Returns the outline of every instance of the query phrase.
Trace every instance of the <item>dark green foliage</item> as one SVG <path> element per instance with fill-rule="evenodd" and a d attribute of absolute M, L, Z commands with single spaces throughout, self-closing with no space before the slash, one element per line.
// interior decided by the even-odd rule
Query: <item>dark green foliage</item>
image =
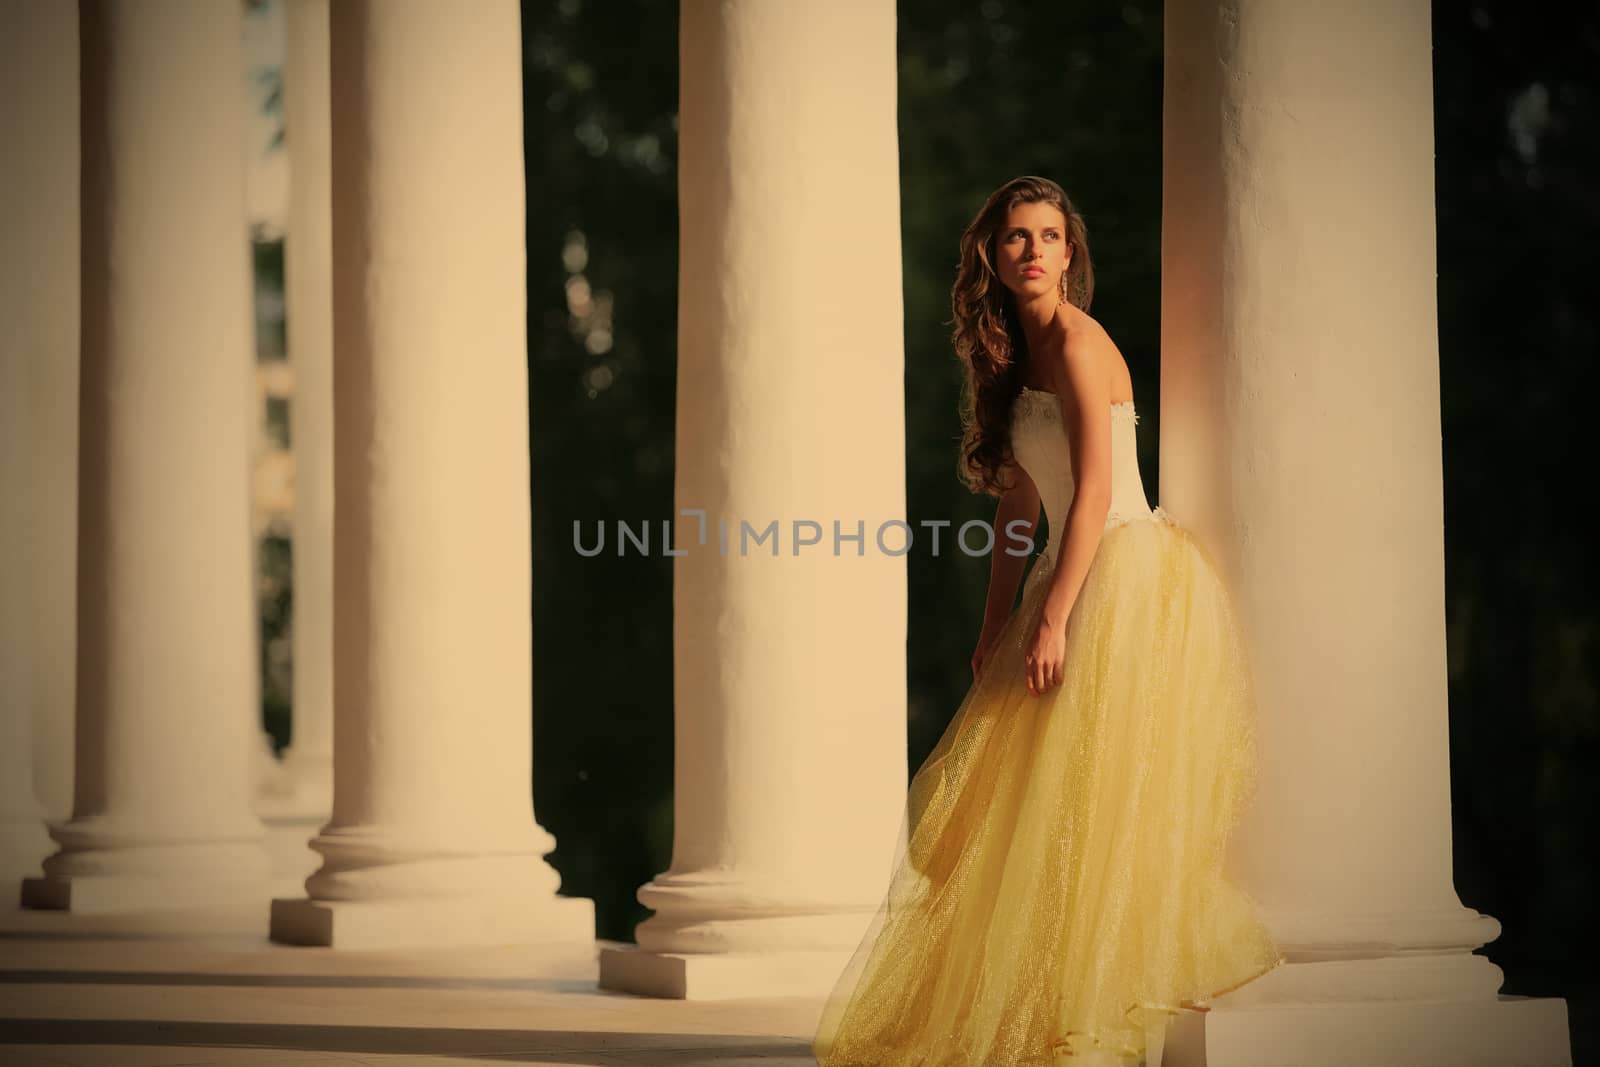
<path fill-rule="evenodd" d="M 256 544 L 257 602 L 259 625 L 257 648 L 259 659 L 263 729 L 270 735 L 274 749 L 281 752 L 291 741 L 292 672 L 289 660 L 292 620 L 292 543 L 284 531 L 273 529 L 264 534 Z"/>
<path fill-rule="evenodd" d="M 1480 0 L 1434 4 L 1438 243 L 1452 788 L 1456 885 L 1463 902 L 1499 918 L 1504 932 L 1484 952 L 1507 972 L 1504 992 L 1568 996 L 1576 1064 L 1600 1057 L 1599 990 L 1578 946 L 1595 942 L 1596 876 L 1597 749 L 1600 745 L 1593 537 L 1572 496 L 1594 476 L 1591 414 L 1600 348 L 1592 295 L 1600 269 L 1600 206 L 1593 194 L 1600 167 L 1600 12 L 1594 4 L 1540 5 Z"/>
<path fill-rule="evenodd" d="M 270 236 L 263 232 L 252 233 L 251 249 L 254 296 L 255 351 L 258 361 L 282 361 L 287 357 L 287 323 L 285 303 L 285 243 L 281 236 Z"/>
<path fill-rule="evenodd" d="M 677 8 L 675 3 L 568 4 L 523 4 L 528 221 L 530 407 L 532 431 L 535 800 L 541 821 L 559 840 L 551 861 L 563 874 L 562 892 L 596 899 L 600 937 L 632 941 L 634 925 L 649 914 L 634 898 L 636 888 L 670 866 L 673 774 L 671 560 L 658 552 L 616 558 L 612 539 L 607 554 L 587 560 L 573 550 L 573 522 L 583 521 L 587 543 L 597 522 L 658 523 L 672 513 L 677 284 L 676 215 Z M 612 309 L 585 316 L 569 310 L 568 285 L 585 285 L 595 294 L 615 293 Z"/>

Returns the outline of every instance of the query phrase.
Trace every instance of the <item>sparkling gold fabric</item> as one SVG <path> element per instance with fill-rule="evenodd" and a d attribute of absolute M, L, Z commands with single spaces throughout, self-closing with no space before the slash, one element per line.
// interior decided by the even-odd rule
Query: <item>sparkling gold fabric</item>
<path fill-rule="evenodd" d="M 1059 545 L 1040 555 L 991 657 L 908 791 L 903 837 L 885 899 L 825 1007 L 813 1048 L 821 1067 L 1069 1067 L 1160 1063 L 1167 1019 L 1248 981 L 1284 962 L 1250 898 L 1222 872 L 1226 841 L 1255 789 L 1256 755 L 1250 666 L 1237 620 L 1213 562 L 1191 533 L 1160 510 L 1114 502 L 1112 515 L 1069 622 L 1064 683 L 1036 698 L 1027 692 L 1022 658 L 1036 625 Z M 1019 404 L 1018 457 L 1038 482 L 1046 452 L 1059 461 L 1067 441 L 1047 403 Z M 1133 462 L 1131 405 L 1116 419 L 1114 464 Z"/>

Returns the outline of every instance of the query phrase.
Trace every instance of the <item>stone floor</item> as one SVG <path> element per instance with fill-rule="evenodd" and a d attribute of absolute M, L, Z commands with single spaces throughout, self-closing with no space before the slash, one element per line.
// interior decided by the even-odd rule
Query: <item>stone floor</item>
<path fill-rule="evenodd" d="M 541 958 L 526 948 L 358 953 L 277 946 L 267 942 L 264 909 L 249 914 L 125 919 L 29 912 L 0 914 L 0 1065 L 7 1067 L 173 1067 L 195 1065 L 405 1064 L 409 1067 L 503 1063 L 545 1064 L 552 1067 L 740 1065 L 814 1065 L 808 1043 L 822 1006 L 819 1000 L 794 998 L 700 1002 L 666 1001 L 600 991 L 595 982 L 597 949 L 565 959 Z"/>

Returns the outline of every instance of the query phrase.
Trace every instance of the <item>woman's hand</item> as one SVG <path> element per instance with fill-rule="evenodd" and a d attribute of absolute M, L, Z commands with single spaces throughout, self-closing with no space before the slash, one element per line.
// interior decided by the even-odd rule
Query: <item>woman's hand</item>
<path fill-rule="evenodd" d="M 975 681 L 984 664 L 988 659 L 1003 629 L 1003 624 L 985 625 L 980 635 L 976 647 L 971 659 L 971 665 Z"/>
<path fill-rule="evenodd" d="M 1025 675 L 1029 692 L 1033 696 L 1041 695 L 1048 689 L 1059 685 L 1063 682 L 1067 629 L 1067 624 L 1053 624 L 1046 618 L 1041 618 L 1024 660 Z"/>

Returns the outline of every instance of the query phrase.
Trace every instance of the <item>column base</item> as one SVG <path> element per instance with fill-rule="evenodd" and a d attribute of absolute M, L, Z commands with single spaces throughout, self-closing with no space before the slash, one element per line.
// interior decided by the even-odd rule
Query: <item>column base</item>
<path fill-rule="evenodd" d="M 492 944 L 555 943 L 592 947 L 595 936 L 594 904 L 587 898 L 553 896 L 540 899 L 524 894 L 475 894 L 466 896 L 405 898 L 396 900 L 328 901 L 284 897 L 271 902 L 270 940 L 282 944 L 357 949 L 464 946 Z"/>
<path fill-rule="evenodd" d="M 1463 950 L 1450 952 L 1421 952 L 1402 955 L 1289 962 L 1216 999 L 1232 1008 L 1270 1007 L 1288 1004 L 1313 1004 L 1330 1002 L 1407 1001 L 1492 1002 L 1504 982 L 1503 971 L 1484 955 Z"/>
<path fill-rule="evenodd" d="M 247 814 L 234 820 L 218 815 L 205 825 L 181 824 L 158 815 L 118 816 L 99 814 L 72 819 L 49 830 L 61 849 L 42 863 L 43 875 L 23 882 L 22 907 L 90 914 L 163 911 L 225 910 L 262 907 L 270 897 L 267 857 L 261 846 L 262 830 L 258 820 Z"/>
<path fill-rule="evenodd" d="M 1376 913 L 1338 913 L 1319 910 L 1299 911 L 1264 909 L 1261 915 L 1281 950 L 1295 961 L 1328 960 L 1368 960 L 1379 957 L 1398 958 L 1401 954 L 1452 955 L 1474 950 L 1499 938 L 1501 925 L 1496 918 L 1457 904 L 1437 908 Z"/>
<path fill-rule="evenodd" d="M 824 997 L 830 992 L 847 967 L 853 950 L 789 950 L 749 953 L 683 953 L 657 952 L 630 946 L 601 948 L 599 988 L 665 999 L 700 1000 L 786 996 Z"/>
<path fill-rule="evenodd" d="M 725 870 L 698 871 L 664 872 L 638 889 L 636 898 L 655 913 L 635 928 L 635 942 L 643 950 L 659 954 L 715 957 L 855 950 L 870 925 L 887 885 L 862 889 L 854 898 L 808 894 L 792 880 Z"/>
<path fill-rule="evenodd" d="M 1353 1064 L 1449 1064 L 1453 1067 L 1572 1067 L 1566 1003 L 1563 999 L 1498 996 L 1491 999 L 1440 1001 L 1349 1001 L 1239 1008 L 1216 1005 L 1206 1013 L 1179 1013 L 1170 1026 L 1163 1058 L 1164 1067 L 1203 1067 L 1208 1064 L 1236 1067 L 1348 1067 Z"/>
<path fill-rule="evenodd" d="M 269 886 L 262 880 L 229 881 L 157 876 L 105 874 L 33 877 L 25 879 L 22 884 L 21 903 L 24 908 L 91 914 L 160 911 L 217 911 L 260 906 L 270 899 Z"/>

